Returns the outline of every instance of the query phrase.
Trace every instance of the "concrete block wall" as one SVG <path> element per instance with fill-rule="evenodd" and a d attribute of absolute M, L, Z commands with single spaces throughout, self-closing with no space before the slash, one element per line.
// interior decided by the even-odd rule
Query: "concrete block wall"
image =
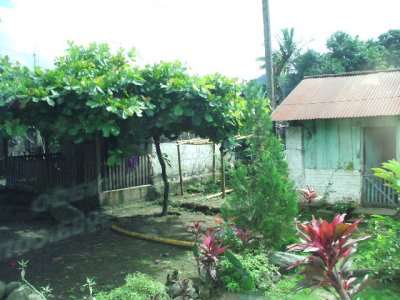
<path fill-rule="evenodd" d="M 194 177 L 203 176 L 212 176 L 213 156 L 213 145 L 180 145 L 181 162 L 183 179 L 184 181 L 189 180 Z M 171 182 L 179 182 L 179 169 L 178 160 L 177 143 L 161 143 L 161 149 L 163 153 L 167 154 L 171 164 L 170 168 L 167 164 L 167 171 L 168 177 Z M 156 184 L 161 181 L 161 168 L 153 145 L 153 165 L 154 183 Z M 218 145 L 216 148 L 216 174 L 219 174 L 220 158 Z"/>
<path fill-rule="evenodd" d="M 304 188 L 304 159 L 303 136 L 303 132 L 302 127 L 287 127 L 286 130 L 286 157 L 289 169 L 289 173 L 291 178 L 294 182 L 297 188 Z"/>
<path fill-rule="evenodd" d="M 346 201 L 350 200 L 360 204 L 362 179 L 361 172 L 358 170 L 320 169 L 305 169 L 305 185 L 308 185 L 313 188 L 319 196 L 323 196 L 326 192 L 326 200 L 330 203 L 334 203 L 338 201 Z"/>

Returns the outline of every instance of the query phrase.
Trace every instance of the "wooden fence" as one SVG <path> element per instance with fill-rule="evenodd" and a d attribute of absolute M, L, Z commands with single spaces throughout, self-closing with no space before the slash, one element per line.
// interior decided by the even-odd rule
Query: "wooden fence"
<path fill-rule="evenodd" d="M 152 164 L 150 154 L 145 156 L 134 156 L 129 159 L 123 159 L 121 164 L 117 165 L 108 166 L 106 162 L 104 162 L 103 189 L 104 191 L 111 190 L 120 189 L 129 187 L 145 185 L 152 183 Z"/>
<path fill-rule="evenodd" d="M 16 186 L 28 186 L 32 187 L 36 190 L 43 190 L 51 187 L 71 185 L 75 183 L 76 175 L 75 168 L 65 161 L 59 153 L 54 154 L 49 154 L 33 155 L 9 157 L 5 160 L 5 172 L 6 184 L 11 187 Z"/>
<path fill-rule="evenodd" d="M 392 189 L 384 184 L 386 182 L 382 179 L 374 176 L 364 176 L 363 181 L 363 205 L 367 206 L 386 207 L 390 207 L 398 205 L 398 195 L 395 190 Z"/>

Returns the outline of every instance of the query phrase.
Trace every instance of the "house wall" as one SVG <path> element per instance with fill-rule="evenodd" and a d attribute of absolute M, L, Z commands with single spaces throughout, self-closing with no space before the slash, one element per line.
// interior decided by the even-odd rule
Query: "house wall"
<path fill-rule="evenodd" d="M 313 120 L 302 122 L 302 131 L 299 126 L 293 127 L 289 127 L 287 133 L 287 147 L 286 154 L 290 169 L 292 179 L 301 183 L 302 181 L 302 186 L 309 185 L 313 187 L 319 195 L 324 197 L 328 202 L 333 202 L 345 200 L 351 200 L 359 203 L 361 196 L 362 175 L 365 170 L 363 170 L 364 142 L 363 132 L 366 127 L 396 127 L 396 157 L 398 161 L 400 157 L 400 117 L 376 117 L 374 118 L 334 119 L 326 120 Z M 301 165 L 304 164 L 304 173 L 303 182 L 301 179 Z M 302 148 L 299 140 L 302 134 Z M 301 155 L 301 149 L 303 149 L 303 154 Z M 374 151 L 372 148 L 367 150 Z"/>
<path fill-rule="evenodd" d="M 299 127 L 288 127 L 285 134 L 286 138 L 286 156 L 290 174 L 291 178 L 295 184 L 296 188 L 300 188 L 304 187 L 305 174 L 304 173 L 304 162 L 303 155 L 304 151 L 303 144 L 303 127 L 297 126 Z"/>

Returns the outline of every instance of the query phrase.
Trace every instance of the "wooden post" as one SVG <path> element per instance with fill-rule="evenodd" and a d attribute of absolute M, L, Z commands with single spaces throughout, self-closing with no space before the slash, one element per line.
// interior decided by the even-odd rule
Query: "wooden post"
<path fill-rule="evenodd" d="M 101 177 L 101 160 L 100 141 L 100 135 L 97 131 L 95 138 L 95 142 L 96 162 L 96 172 L 97 190 L 98 194 L 100 194 L 102 190 Z"/>
<path fill-rule="evenodd" d="M 220 151 L 221 167 L 221 184 L 222 198 L 225 198 L 226 193 L 225 180 L 225 169 L 224 158 L 223 149 L 221 145 Z"/>
<path fill-rule="evenodd" d="M 215 184 L 216 180 L 216 160 L 215 153 L 216 155 L 215 150 L 215 143 L 213 143 L 212 148 L 212 154 L 213 152 L 212 159 L 212 171 L 213 181 Z"/>
<path fill-rule="evenodd" d="M 181 194 L 183 197 L 183 183 L 182 172 L 181 161 L 180 146 L 181 145 L 177 144 L 178 160 L 179 173 L 180 183 L 180 188 Z"/>

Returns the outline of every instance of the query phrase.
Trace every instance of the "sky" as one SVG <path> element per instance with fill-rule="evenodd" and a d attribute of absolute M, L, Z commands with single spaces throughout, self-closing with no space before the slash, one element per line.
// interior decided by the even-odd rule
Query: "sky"
<path fill-rule="evenodd" d="M 156 62 L 162 60 L 179 60 L 186 64 L 194 73 L 204 74 L 217 72 L 227 76 L 249 80 L 263 74 L 256 59 L 264 54 L 263 42 L 262 0 L 15 0 L 0 0 L 0 55 L 8 55 L 26 65 L 33 66 L 33 52 L 36 57 L 36 64 L 46 68 L 51 67 L 54 58 L 64 54 L 69 39 L 78 44 L 87 44 L 91 42 L 107 42 L 114 48 L 136 48 L 139 62 L 143 64 Z M 270 0 L 270 17 L 273 47 L 277 46 L 276 37 L 282 28 L 295 28 L 295 38 L 305 49 L 311 48 L 324 53 L 326 39 L 336 31 L 341 30 L 364 39 L 375 38 L 390 29 L 400 29 L 400 0 L 274 0 Z"/>

